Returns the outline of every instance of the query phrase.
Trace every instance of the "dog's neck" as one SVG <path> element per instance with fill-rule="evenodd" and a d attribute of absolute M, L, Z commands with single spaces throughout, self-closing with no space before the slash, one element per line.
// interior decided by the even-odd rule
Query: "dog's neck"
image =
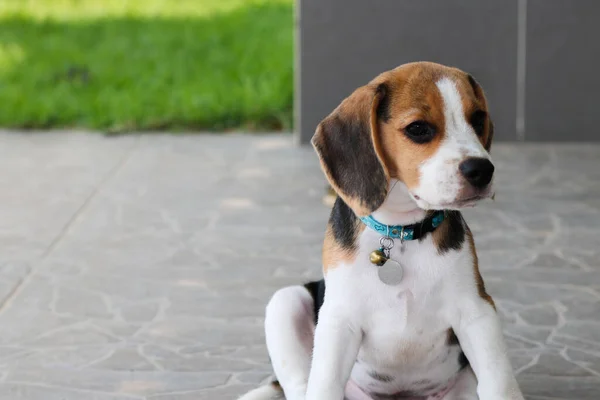
<path fill-rule="evenodd" d="M 422 220 L 426 217 L 426 211 L 418 207 L 412 198 L 405 184 L 395 179 L 390 179 L 390 189 L 386 198 L 382 205 L 375 211 L 371 214 L 375 219 L 380 222 L 387 225 L 407 225 L 416 223 Z"/>

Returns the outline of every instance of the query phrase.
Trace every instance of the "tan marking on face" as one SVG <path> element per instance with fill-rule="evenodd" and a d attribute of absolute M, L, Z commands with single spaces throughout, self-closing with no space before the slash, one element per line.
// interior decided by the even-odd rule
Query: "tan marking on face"
<path fill-rule="evenodd" d="M 393 128 L 400 132 L 404 127 L 417 120 L 421 118 L 422 110 L 415 108 L 397 116 L 394 120 L 394 124 Z"/>
<path fill-rule="evenodd" d="M 433 63 L 422 62 L 404 65 L 382 74 L 373 80 L 372 85 L 384 82 L 390 87 L 389 112 L 391 119 L 386 122 L 379 121 L 379 126 L 374 142 L 377 154 L 384 163 L 390 177 L 403 181 L 411 191 L 420 185 L 420 166 L 437 152 L 445 136 L 446 123 L 444 115 L 444 103 L 436 83 L 443 78 L 448 78 L 457 84 L 466 115 L 467 121 L 475 110 L 480 109 L 487 112 L 487 102 L 479 85 L 476 93 L 472 88 L 467 74 L 460 70 Z M 407 125 L 418 120 L 423 120 L 435 126 L 437 134 L 431 142 L 421 144 L 415 143 L 402 132 Z M 485 146 L 489 133 L 489 128 L 486 124 L 485 135 L 479 139 Z"/>
<path fill-rule="evenodd" d="M 478 291 L 479 296 L 486 301 L 495 309 L 496 309 L 495 303 L 490 295 L 486 291 L 485 285 L 479 269 L 478 260 L 475 247 L 474 239 L 471 230 L 467 229 L 466 233 L 469 244 L 469 249 L 472 255 L 473 259 L 474 275 Z"/>
<path fill-rule="evenodd" d="M 444 120 L 442 99 L 435 85 L 440 76 L 444 75 L 446 68 L 435 64 L 420 63 L 403 65 L 378 77 L 388 82 L 390 88 L 389 113 L 391 117 L 387 124 L 380 121 L 379 140 L 380 155 L 387 167 L 391 178 L 395 178 L 404 182 L 410 190 L 419 184 L 419 165 L 434 154 L 437 150 L 443 138 L 444 132 Z M 418 120 L 423 120 L 435 126 L 438 133 L 431 142 L 423 144 L 416 144 L 405 135 L 403 131 L 406 126 Z"/>
<path fill-rule="evenodd" d="M 357 245 L 353 249 L 345 248 L 337 242 L 333 234 L 331 224 L 328 224 L 326 230 L 322 253 L 322 261 L 324 274 L 342 264 L 342 263 L 349 264 L 353 263 L 356 257 L 357 251 Z M 356 241 L 361 232 L 365 229 L 364 224 L 360 223 L 353 227 L 355 240 Z"/>

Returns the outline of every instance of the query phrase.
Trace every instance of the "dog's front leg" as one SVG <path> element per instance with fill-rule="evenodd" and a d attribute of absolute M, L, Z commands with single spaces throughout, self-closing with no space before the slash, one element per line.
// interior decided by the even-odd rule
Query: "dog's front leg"
<path fill-rule="evenodd" d="M 493 307 L 482 299 L 470 304 L 462 310 L 459 326 L 454 327 L 461 346 L 474 371 L 478 381 L 477 392 L 480 400 L 524 400 L 523 396 L 519 388 L 507 355 L 506 349 L 500 323 Z"/>
<path fill-rule="evenodd" d="M 354 322 L 343 305 L 338 306 L 330 305 L 326 300 L 319 314 L 319 321 L 316 327 L 312 365 L 309 377 L 306 400 L 342 400 L 344 396 L 344 390 L 357 356 L 362 337 L 361 329 Z"/>

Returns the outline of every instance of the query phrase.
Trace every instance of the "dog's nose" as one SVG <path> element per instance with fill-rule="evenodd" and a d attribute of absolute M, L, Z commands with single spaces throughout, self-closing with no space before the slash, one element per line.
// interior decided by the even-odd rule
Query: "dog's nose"
<path fill-rule="evenodd" d="M 460 172 L 470 184 L 477 188 L 482 188 L 488 185 L 492 178 L 494 171 L 494 166 L 487 158 L 468 158 L 459 165 Z"/>

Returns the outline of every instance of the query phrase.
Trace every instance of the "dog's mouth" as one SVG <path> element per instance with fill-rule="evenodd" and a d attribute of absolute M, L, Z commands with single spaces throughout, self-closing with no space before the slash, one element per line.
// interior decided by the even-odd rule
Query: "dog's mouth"
<path fill-rule="evenodd" d="M 425 203 L 427 206 L 424 208 L 429 209 L 441 210 L 444 209 L 456 210 L 466 208 L 475 207 L 479 201 L 494 197 L 495 193 L 490 190 L 486 190 L 485 192 L 470 196 L 460 198 L 451 202 L 446 202 L 438 204 L 429 203 L 420 198 L 419 196 L 412 194 L 412 196 L 421 207 L 421 203 Z"/>
<path fill-rule="evenodd" d="M 455 208 L 459 208 L 474 207 L 477 203 L 478 202 L 487 198 L 491 197 L 491 195 L 487 194 L 485 195 L 477 195 L 466 198 L 460 199 L 454 202 L 443 204 L 446 208 L 452 207 Z"/>

